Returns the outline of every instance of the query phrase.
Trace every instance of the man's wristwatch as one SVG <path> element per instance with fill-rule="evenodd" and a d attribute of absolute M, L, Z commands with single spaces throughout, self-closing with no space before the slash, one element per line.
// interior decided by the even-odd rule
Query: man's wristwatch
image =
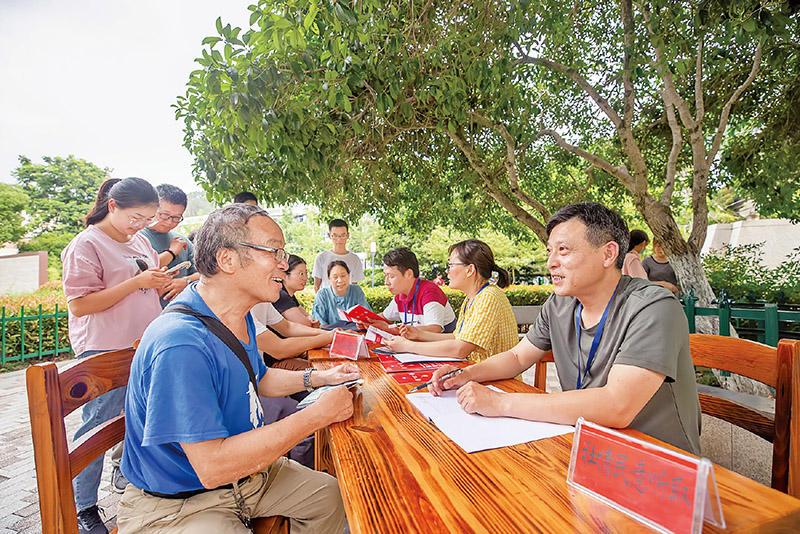
<path fill-rule="evenodd" d="M 310 392 L 314 390 L 311 384 L 311 373 L 316 370 L 313 368 L 306 368 L 303 373 L 303 384 L 306 390 Z"/>

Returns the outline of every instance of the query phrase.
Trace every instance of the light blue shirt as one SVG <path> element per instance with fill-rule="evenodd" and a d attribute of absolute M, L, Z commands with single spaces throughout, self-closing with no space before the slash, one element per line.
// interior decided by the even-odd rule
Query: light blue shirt
<path fill-rule="evenodd" d="M 341 320 L 338 314 L 339 309 L 346 311 L 357 304 L 371 310 L 364 293 L 360 286 L 351 283 L 344 297 L 340 296 L 335 293 L 332 287 L 323 288 L 318 291 L 315 297 L 312 312 L 312 316 L 324 325 L 332 324 Z"/>

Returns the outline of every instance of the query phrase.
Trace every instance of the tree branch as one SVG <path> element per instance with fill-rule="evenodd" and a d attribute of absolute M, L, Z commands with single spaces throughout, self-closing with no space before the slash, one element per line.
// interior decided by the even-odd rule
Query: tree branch
<path fill-rule="evenodd" d="M 471 167 L 475 170 L 482 180 L 487 191 L 490 196 L 518 220 L 527 226 L 536 233 L 537 237 L 545 244 L 547 240 L 544 224 L 511 199 L 507 194 L 503 192 L 493 179 L 489 170 L 486 166 L 480 159 L 471 146 L 459 135 L 446 130 L 448 136 L 465 156 L 469 162 Z"/>
<path fill-rule="evenodd" d="M 534 137 L 536 139 L 545 136 L 549 136 L 553 138 L 557 146 L 584 159 L 595 167 L 599 168 L 618 179 L 626 188 L 633 192 L 634 188 L 634 181 L 627 169 L 623 166 L 615 167 L 603 158 L 588 152 L 576 146 L 570 144 L 565 141 L 562 136 L 555 131 L 550 129 L 544 129 L 536 133 Z"/>
<path fill-rule="evenodd" d="M 678 159 L 681 149 L 683 140 L 680 125 L 678 124 L 673 105 L 667 101 L 666 96 L 662 90 L 661 96 L 664 102 L 668 122 L 672 135 L 672 144 L 667 163 L 665 185 L 660 200 L 662 204 L 669 205 L 674 190 Z"/>
<path fill-rule="evenodd" d="M 514 139 L 503 124 L 494 122 L 474 112 L 469 112 L 468 115 L 480 125 L 498 132 L 503 139 L 506 145 L 506 157 L 503 163 L 507 173 L 510 184 L 509 188 L 514 196 L 524 203 L 532 207 L 541 214 L 544 220 L 548 220 L 551 214 L 542 203 L 526 194 L 519 185 L 518 179 L 516 159 L 516 144 Z M 494 176 L 499 177 L 499 173 Z"/>
<path fill-rule="evenodd" d="M 635 93 L 630 68 L 632 51 L 634 44 L 634 29 L 632 5 L 631 0 L 622 0 L 620 4 L 623 29 L 624 48 L 623 55 L 623 68 L 622 73 L 624 93 L 624 103 L 623 120 L 625 125 L 629 128 L 632 126 L 635 106 Z"/>
<path fill-rule="evenodd" d="M 557 62 L 542 58 L 530 57 L 517 42 L 513 43 L 515 47 L 521 55 L 521 58 L 516 61 L 516 64 L 531 64 L 545 67 L 551 70 L 562 73 L 571 79 L 589 95 L 592 99 L 617 128 L 621 127 L 622 120 L 606 99 L 600 95 L 596 88 L 592 85 L 574 69 Z"/>
<path fill-rule="evenodd" d="M 671 71 L 666 66 L 663 50 L 654 44 L 651 39 L 651 44 L 655 52 L 656 60 L 653 65 L 656 69 L 664 82 L 665 91 L 664 96 L 665 101 L 671 103 L 678 111 L 682 122 L 685 127 L 690 130 L 695 129 L 697 125 L 691 114 L 689 107 L 685 100 L 680 96 L 675 87 Z M 642 12 L 648 32 L 652 38 L 656 36 L 652 26 L 649 10 L 646 6 L 642 5 Z"/>
<path fill-rule="evenodd" d="M 696 121 L 698 124 L 702 124 L 705 112 L 704 105 L 703 85 L 702 76 L 703 54 L 704 43 L 702 34 L 698 40 L 698 50 L 696 62 L 695 81 L 695 97 Z"/>
<path fill-rule="evenodd" d="M 760 42 L 756 49 L 751 70 L 746 80 L 733 94 L 723 107 L 717 131 L 706 159 L 709 166 L 711 165 L 720 147 L 729 118 L 731 108 L 736 102 L 741 95 L 753 82 L 759 70 L 763 52 L 762 44 Z"/>

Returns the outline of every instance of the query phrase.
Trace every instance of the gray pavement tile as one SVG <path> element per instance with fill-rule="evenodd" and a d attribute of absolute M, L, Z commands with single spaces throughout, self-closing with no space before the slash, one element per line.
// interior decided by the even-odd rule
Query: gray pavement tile
<path fill-rule="evenodd" d="M 35 514 L 39 514 L 39 508 L 38 503 L 33 503 L 23 508 L 16 510 L 13 514 L 23 517 L 28 517 L 35 513 Z"/>

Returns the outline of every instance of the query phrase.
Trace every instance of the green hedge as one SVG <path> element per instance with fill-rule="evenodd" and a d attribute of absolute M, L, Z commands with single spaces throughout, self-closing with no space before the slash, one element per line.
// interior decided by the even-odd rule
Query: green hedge
<path fill-rule="evenodd" d="M 533 285 L 514 285 L 505 289 L 506 294 L 512 306 L 541 305 L 546 301 L 552 291 L 552 286 L 546 285 L 541 286 Z M 393 298 L 391 294 L 385 286 L 363 288 L 367 301 L 374 310 L 379 313 L 385 309 Z M 457 315 L 465 298 L 463 293 L 445 286 L 442 288 Z M 313 305 L 314 295 L 312 287 L 295 294 L 302 306 L 310 311 Z"/>

